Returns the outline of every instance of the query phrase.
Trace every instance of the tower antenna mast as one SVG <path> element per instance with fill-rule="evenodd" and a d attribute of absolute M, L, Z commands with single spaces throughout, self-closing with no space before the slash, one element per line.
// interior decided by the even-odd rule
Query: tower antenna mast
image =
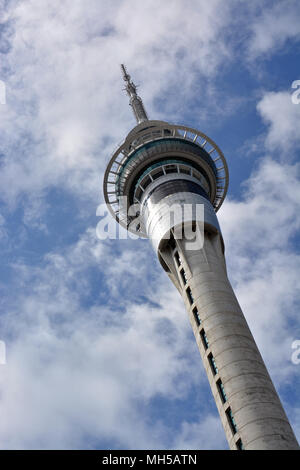
<path fill-rule="evenodd" d="M 131 79 L 130 75 L 128 73 L 124 64 L 121 64 L 121 68 L 123 76 L 124 81 L 127 83 L 125 88 L 130 99 L 130 104 L 133 110 L 137 123 L 137 124 L 149 120 L 141 98 L 137 94 L 136 86 Z"/>

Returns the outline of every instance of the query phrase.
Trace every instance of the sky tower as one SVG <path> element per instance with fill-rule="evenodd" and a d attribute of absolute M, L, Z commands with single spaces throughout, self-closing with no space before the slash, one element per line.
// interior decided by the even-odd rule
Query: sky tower
<path fill-rule="evenodd" d="M 123 77 L 137 123 L 111 158 L 104 177 L 104 195 L 109 210 L 120 225 L 139 236 L 150 239 L 162 266 L 183 298 L 230 448 L 239 450 L 262 449 L 299 449 L 298 443 L 227 276 L 224 254 L 224 243 L 216 214 L 226 195 L 228 184 L 228 170 L 225 158 L 218 146 L 208 137 L 198 130 L 157 120 L 149 120 L 142 101 L 124 65 L 121 65 Z"/>

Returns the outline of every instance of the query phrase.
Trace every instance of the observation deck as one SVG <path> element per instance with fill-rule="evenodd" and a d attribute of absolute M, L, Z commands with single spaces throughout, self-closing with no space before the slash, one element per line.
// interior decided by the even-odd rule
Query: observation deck
<path fill-rule="evenodd" d="M 131 205 L 140 204 L 145 198 L 147 194 L 147 187 L 156 187 L 168 181 L 188 182 L 190 188 L 196 185 L 203 191 L 203 196 L 209 199 L 216 213 L 225 199 L 229 180 L 227 164 L 223 153 L 213 140 L 198 130 L 188 127 L 155 120 L 145 120 L 136 126 L 114 153 L 106 169 L 103 186 L 105 200 L 109 210 L 118 223 L 126 229 L 143 237 L 148 237 L 144 229 L 138 224 L 133 223 L 135 216 L 128 214 L 128 210 Z"/>

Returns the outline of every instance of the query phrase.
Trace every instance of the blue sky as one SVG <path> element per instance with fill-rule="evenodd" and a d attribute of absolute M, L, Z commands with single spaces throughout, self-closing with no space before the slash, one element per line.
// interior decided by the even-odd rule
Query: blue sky
<path fill-rule="evenodd" d="M 224 238 L 229 277 L 299 440 L 300 436 L 299 365 L 291 363 L 292 341 L 300 339 L 299 308 L 299 257 L 300 193 L 299 173 L 300 130 L 300 106 L 291 102 L 293 80 L 300 80 L 300 4 L 296 1 L 205 1 L 69 0 L 0 0 L 0 78 L 6 85 L 6 105 L 0 105 L 0 292 L 0 339 L 6 343 L 7 363 L 0 366 L 0 448 L 25 449 L 136 449 L 140 448 L 227 449 L 227 444 L 181 298 L 161 268 L 147 240 L 100 240 L 96 238 L 97 206 L 103 201 L 102 176 L 113 150 L 135 124 L 121 78 L 119 63 L 125 63 L 139 89 L 150 117 L 197 128 L 212 138 L 223 150 L 229 166 L 230 182 L 227 198 L 218 214 Z"/>

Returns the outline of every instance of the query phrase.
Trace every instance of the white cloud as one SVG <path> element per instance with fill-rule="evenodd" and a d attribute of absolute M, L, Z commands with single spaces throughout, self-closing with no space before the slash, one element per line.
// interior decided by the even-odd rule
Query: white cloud
<path fill-rule="evenodd" d="M 33 193 L 57 184 L 82 195 L 93 196 L 99 192 L 99 179 L 112 149 L 126 134 L 134 122 L 122 86 L 119 64 L 125 62 L 137 81 L 141 80 L 143 84 L 143 95 L 150 115 L 155 117 L 152 102 L 167 86 L 176 93 L 180 89 L 185 91 L 185 97 L 194 95 L 191 86 L 199 72 L 205 76 L 214 74 L 219 64 L 228 57 L 227 47 L 221 36 L 222 27 L 229 19 L 229 7 L 222 5 L 222 15 L 217 15 L 221 0 L 203 2 L 195 8 L 194 2 L 172 1 L 172 7 L 166 2 L 151 1 L 105 2 L 89 1 L 88 6 L 82 0 L 61 2 L 52 0 L 39 3 L 32 1 L 15 5 L 6 17 L 11 30 L 11 48 L 4 58 L 4 64 L 10 72 L 7 79 L 7 105 L 1 107 L 4 158 L 0 178 L 3 199 L 13 203 L 22 192 Z M 184 100 L 175 102 L 178 110 L 183 106 Z"/>
<path fill-rule="evenodd" d="M 1 406 L 0 440 L 2 448 L 72 448 L 89 446 L 88 436 L 100 443 L 108 439 L 123 448 L 159 448 L 173 446 L 177 433 L 158 420 L 149 419 L 151 399 L 158 396 L 173 400 L 183 400 L 192 385 L 203 379 L 194 372 L 192 356 L 195 347 L 188 334 L 190 330 L 181 298 L 169 289 L 169 281 L 165 273 L 159 271 L 153 279 L 136 275 L 126 268 L 124 258 L 114 257 L 114 266 L 111 271 L 112 259 L 109 246 L 96 240 L 94 231 L 90 230 L 75 245 L 62 254 L 49 255 L 43 267 L 15 266 L 16 291 L 14 298 L 9 300 L 6 306 L 6 314 L 2 319 L 2 333 L 7 339 L 7 364 L 1 371 L 0 382 Z M 85 295 L 91 286 L 85 279 L 94 265 L 104 275 L 107 282 L 99 284 L 99 298 L 104 293 L 107 299 L 111 294 L 110 276 L 117 274 L 129 277 L 136 293 L 148 296 L 165 307 L 154 307 L 146 303 L 135 303 L 130 292 L 123 289 L 119 297 L 115 294 L 113 301 L 118 301 L 114 308 L 97 302 L 93 305 L 85 304 Z M 144 247 L 128 246 L 126 262 L 133 265 L 138 255 L 142 260 Z"/>
<path fill-rule="evenodd" d="M 266 92 L 258 103 L 257 105 L 257 109 L 268 128 L 265 143 L 267 149 L 276 152 L 279 158 L 287 158 L 291 159 L 294 155 L 295 150 L 300 147 L 300 137 L 299 133 L 300 123 L 300 104 L 294 104 L 291 98 L 293 89 L 292 91 L 278 92 Z"/>
<path fill-rule="evenodd" d="M 275 2 L 270 8 L 261 8 L 260 13 L 257 17 L 257 20 L 253 19 L 250 24 L 251 37 L 249 43 L 249 47 L 250 57 L 253 59 L 265 54 L 269 54 L 283 47 L 288 40 L 298 41 L 300 38 L 300 13 L 299 2 L 296 0 L 287 0 L 284 2 Z"/>
<path fill-rule="evenodd" d="M 180 433 L 176 439 L 174 449 L 189 449 L 191 450 L 199 448 L 199 442 L 202 450 L 212 450 L 220 448 L 221 436 L 224 435 L 222 444 L 224 449 L 226 449 L 228 445 L 226 441 L 224 432 L 219 417 L 209 416 L 203 418 L 201 416 L 198 422 L 189 423 L 187 422 L 183 422 L 182 428 Z M 217 435 L 219 439 L 215 439 Z"/>

